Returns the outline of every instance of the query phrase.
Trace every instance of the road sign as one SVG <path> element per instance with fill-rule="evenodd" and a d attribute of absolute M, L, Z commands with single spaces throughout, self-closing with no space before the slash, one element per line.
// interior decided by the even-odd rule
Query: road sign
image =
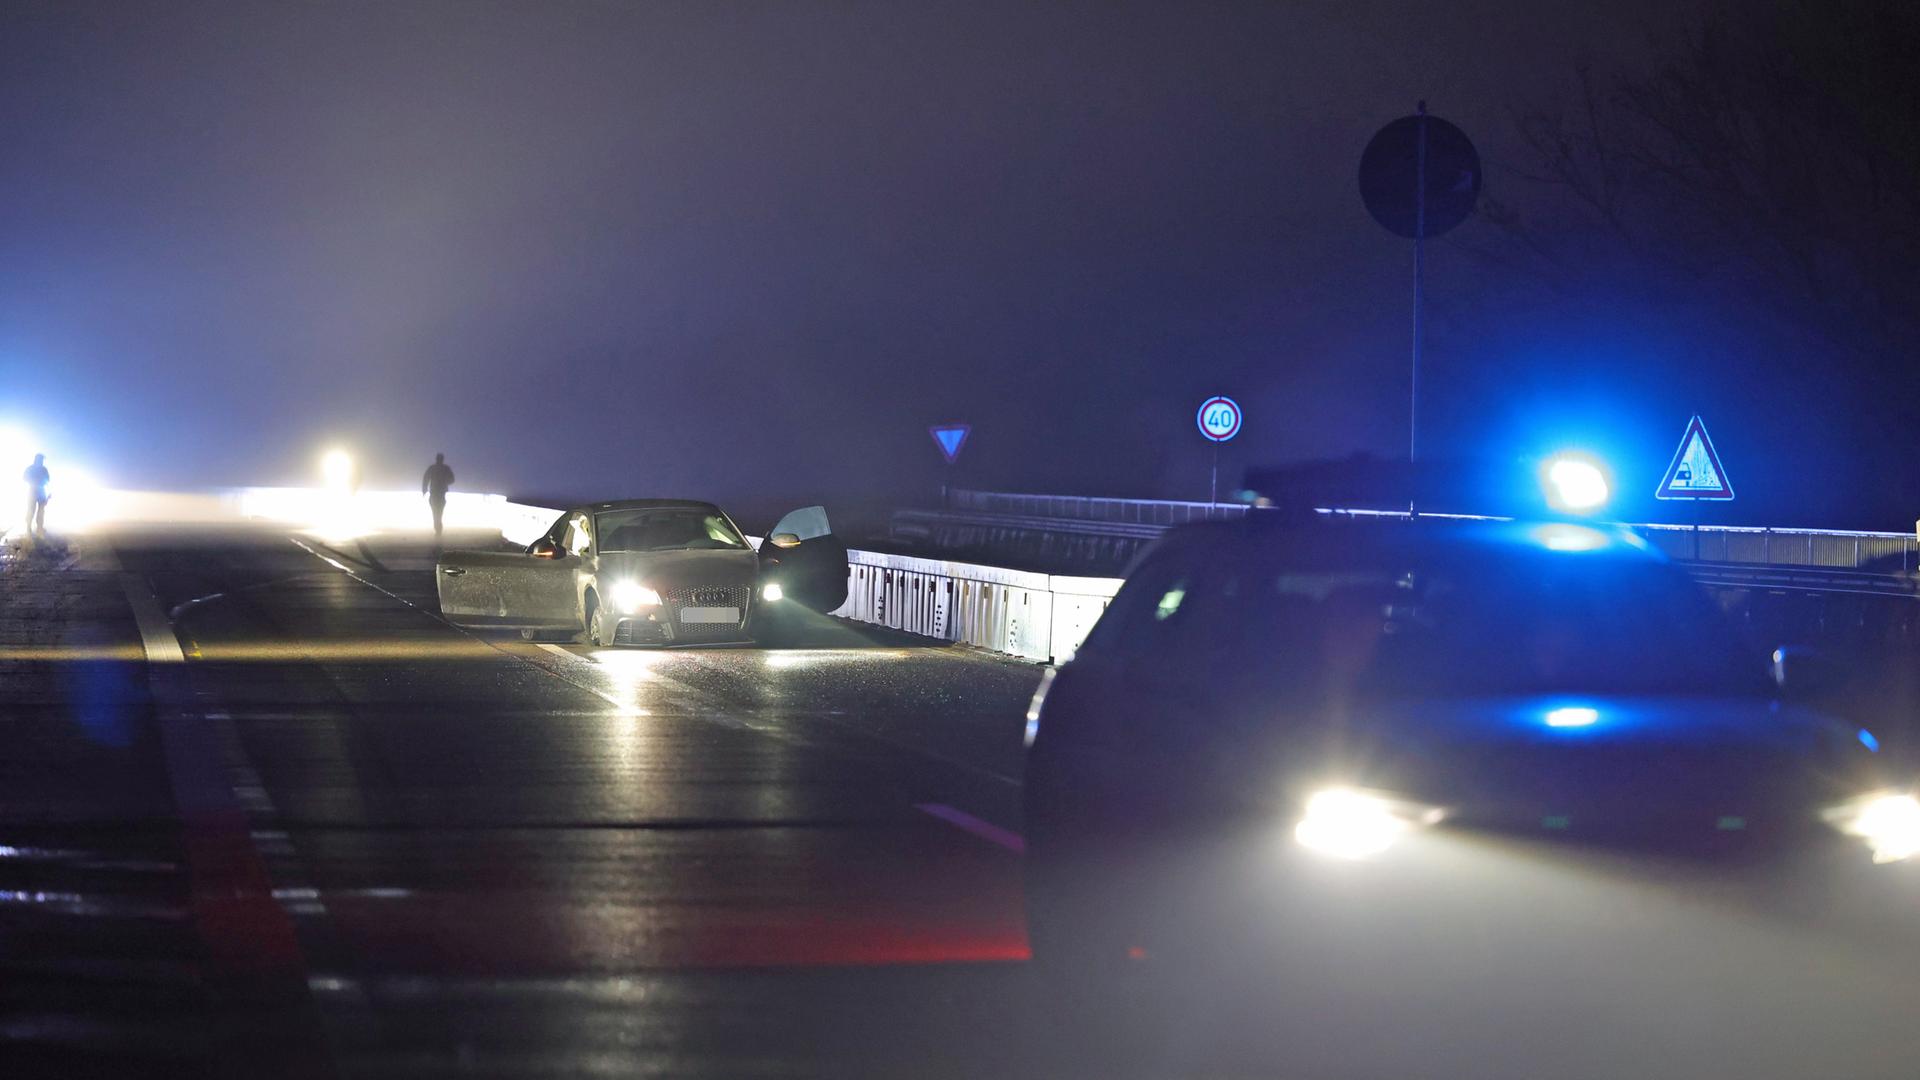
<path fill-rule="evenodd" d="M 1711 500 L 1732 501 L 1735 494 L 1700 417 L 1696 415 L 1690 420 L 1674 458 L 1655 493 L 1657 500 Z"/>
<path fill-rule="evenodd" d="M 1403 238 L 1436 237 L 1459 225 L 1473 212 L 1481 189 L 1482 169 L 1476 149 L 1462 129 L 1442 119 L 1424 114 L 1424 102 L 1421 113 L 1393 120 L 1378 131 L 1362 153 L 1358 181 L 1363 202 L 1377 223 Z M 1424 208 L 1420 195 L 1424 186 Z"/>
<path fill-rule="evenodd" d="M 1242 413 L 1240 407 L 1230 398 L 1223 396 L 1214 396 L 1203 402 L 1196 416 L 1196 421 L 1202 436 L 1215 443 L 1228 441 L 1237 435 L 1242 423 Z"/>
<path fill-rule="evenodd" d="M 928 427 L 929 433 L 943 453 L 946 463 L 950 465 L 956 461 L 970 433 L 970 424 L 941 424 Z"/>

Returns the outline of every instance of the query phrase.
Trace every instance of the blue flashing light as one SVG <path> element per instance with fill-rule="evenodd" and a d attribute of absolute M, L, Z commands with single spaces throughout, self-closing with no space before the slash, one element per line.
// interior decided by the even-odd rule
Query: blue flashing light
<path fill-rule="evenodd" d="M 1582 514 L 1595 512 L 1607 503 L 1611 496 L 1611 486 L 1606 471 L 1599 462 L 1589 456 L 1577 454 L 1558 454 L 1548 458 L 1541 472 L 1548 504 L 1557 511 Z"/>
<path fill-rule="evenodd" d="M 1598 721 L 1600 715 L 1598 709 L 1582 706 L 1565 706 L 1548 710 L 1543 716 L 1544 723 L 1551 728 L 1575 728 L 1591 726 Z"/>
<path fill-rule="evenodd" d="M 1879 749 L 1879 741 L 1869 730 L 1862 728 L 1857 731 L 1857 740 L 1871 752 L 1877 753 Z"/>
<path fill-rule="evenodd" d="M 1614 541 L 1607 532 L 1584 525 L 1564 523 L 1550 523 L 1533 528 L 1531 534 L 1535 541 L 1549 550 L 1563 552 L 1580 552 L 1596 550 L 1607 546 Z"/>

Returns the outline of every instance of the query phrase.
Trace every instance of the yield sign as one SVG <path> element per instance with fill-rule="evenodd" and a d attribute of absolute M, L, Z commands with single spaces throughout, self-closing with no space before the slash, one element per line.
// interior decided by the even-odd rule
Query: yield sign
<path fill-rule="evenodd" d="M 1732 500 L 1736 497 L 1700 417 L 1696 415 L 1690 421 L 1674 458 L 1655 493 L 1656 498 L 1666 500 Z"/>
<path fill-rule="evenodd" d="M 970 433 L 970 425 L 954 423 L 929 426 L 929 433 L 936 442 L 949 465 L 955 462 Z"/>

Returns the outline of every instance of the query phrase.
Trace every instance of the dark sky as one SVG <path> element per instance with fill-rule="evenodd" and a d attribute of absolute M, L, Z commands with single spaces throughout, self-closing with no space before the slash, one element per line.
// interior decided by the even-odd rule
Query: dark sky
<path fill-rule="evenodd" d="M 0 7 L 0 410 L 130 487 L 307 480 L 320 448 L 337 440 L 364 451 L 370 482 L 412 483 L 434 450 L 446 450 L 468 488 L 581 495 L 712 494 L 725 498 L 925 492 L 940 472 L 926 424 L 955 417 L 976 426 L 956 480 L 982 486 L 1204 497 L 1206 453 L 1191 422 L 1208 393 L 1235 393 L 1250 416 L 1225 465 L 1403 447 L 1409 247 L 1368 220 L 1353 189 L 1357 156 L 1374 129 L 1424 98 L 1480 141 L 1494 190 L 1511 155 L 1511 110 L 1552 91 L 1580 59 L 1631 62 L 1642 50 L 1647 16 L 1615 3 L 992 4 L 570 3 L 89 4 L 68 1 Z M 1448 242 L 1433 249 L 1438 304 L 1468 279 L 1465 254 Z M 1475 449 L 1477 421 L 1441 397 L 1435 435 Z M 1527 428 L 1490 406 L 1508 443 Z"/>

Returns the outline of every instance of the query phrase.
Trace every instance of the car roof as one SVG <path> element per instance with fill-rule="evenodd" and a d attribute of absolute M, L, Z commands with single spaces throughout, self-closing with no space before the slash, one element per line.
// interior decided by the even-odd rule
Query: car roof
<path fill-rule="evenodd" d="M 717 504 L 705 501 L 682 499 L 630 499 L 591 503 L 577 509 L 596 513 L 605 511 L 635 509 L 685 509 L 718 510 Z"/>
<path fill-rule="evenodd" d="M 1316 513 L 1308 517 L 1254 509 L 1238 520 L 1192 524 L 1169 531 L 1160 546 L 1179 548 L 1197 547 L 1285 561 L 1295 556 L 1322 566 L 1371 567 L 1416 556 L 1423 560 L 1478 556 L 1488 558 L 1578 558 L 1590 562 L 1662 564 L 1668 559 L 1625 525 L 1567 520 L 1525 520 L 1424 515 L 1411 520 L 1400 514 Z"/>

